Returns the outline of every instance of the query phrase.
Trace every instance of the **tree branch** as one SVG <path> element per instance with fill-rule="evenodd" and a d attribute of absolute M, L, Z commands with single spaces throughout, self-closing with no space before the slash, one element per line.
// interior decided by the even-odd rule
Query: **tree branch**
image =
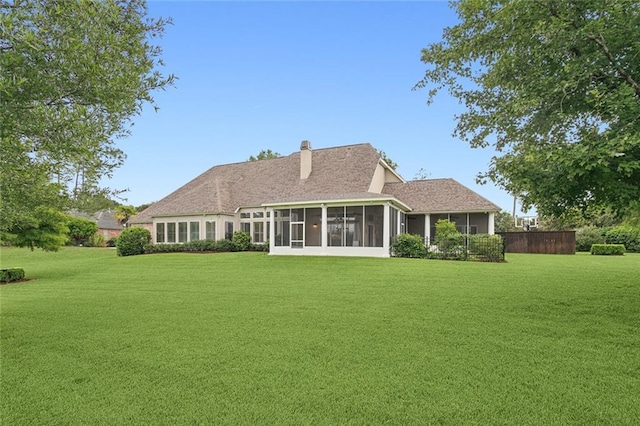
<path fill-rule="evenodd" d="M 637 97 L 640 97 L 640 86 L 627 71 L 622 68 L 617 64 L 615 59 L 609 49 L 604 39 L 600 33 L 598 36 L 590 35 L 586 36 L 600 46 L 605 55 L 609 61 L 623 78 L 623 80 L 633 88 Z"/>

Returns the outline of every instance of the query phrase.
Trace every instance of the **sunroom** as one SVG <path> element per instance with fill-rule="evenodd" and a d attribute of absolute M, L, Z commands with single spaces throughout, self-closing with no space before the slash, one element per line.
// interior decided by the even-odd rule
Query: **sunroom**
<path fill-rule="evenodd" d="M 302 203 L 280 203 L 263 205 L 271 212 L 269 231 L 270 255 L 324 255 L 347 256 L 390 257 L 390 243 L 395 236 L 406 231 L 406 213 L 411 209 L 395 198 L 381 197 L 356 199 L 315 201 Z"/>

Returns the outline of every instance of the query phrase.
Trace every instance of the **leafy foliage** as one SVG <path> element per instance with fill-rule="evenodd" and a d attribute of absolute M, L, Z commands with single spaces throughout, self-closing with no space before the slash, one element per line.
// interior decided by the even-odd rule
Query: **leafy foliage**
<path fill-rule="evenodd" d="M 130 227 L 123 230 L 117 239 L 116 244 L 117 252 L 118 256 L 127 256 L 144 254 L 145 246 L 151 242 L 151 234 L 147 229 L 136 227 Z"/>
<path fill-rule="evenodd" d="M 429 87 L 429 103 L 443 87 L 468 108 L 458 118 L 454 135 L 467 141 L 473 147 L 493 146 L 502 154 L 493 158 L 489 170 L 478 177 L 480 181 L 491 180 L 511 193 L 518 194 L 525 208 L 535 204 L 539 213 L 558 216 L 568 208 L 582 209 L 591 204 L 607 205 L 619 211 L 640 197 L 640 63 L 637 59 L 640 54 L 640 3 L 632 0 L 605 1 L 522 1 L 518 2 L 460 0 L 452 2 L 461 23 L 444 30 L 443 40 L 423 49 L 422 60 L 430 66 L 416 88 Z"/>
<path fill-rule="evenodd" d="M 605 238 L 603 233 L 603 229 L 591 226 L 576 229 L 576 251 L 581 252 L 590 252 L 592 244 L 601 244 L 605 243 Z"/>
<path fill-rule="evenodd" d="M 0 282 L 6 283 L 13 282 L 21 280 L 25 278 L 25 274 L 24 269 L 20 268 L 11 268 L 7 269 L 0 269 Z"/>
<path fill-rule="evenodd" d="M 400 166 L 390 158 L 388 156 L 384 151 L 380 150 L 378 150 L 378 152 L 380 155 L 381 159 L 387 163 L 393 170 L 395 170 Z"/>
<path fill-rule="evenodd" d="M 516 229 L 513 217 L 511 214 L 505 211 L 501 211 L 496 213 L 494 219 L 494 224 L 495 232 L 507 232 L 516 231 Z"/>
<path fill-rule="evenodd" d="M 282 156 L 280 153 L 267 149 L 268 150 L 263 150 L 258 153 L 257 156 L 253 156 L 253 155 L 249 157 L 248 161 L 255 161 L 267 159 L 278 158 Z"/>
<path fill-rule="evenodd" d="M 609 229 L 605 235 L 605 242 L 608 244 L 620 244 L 625 246 L 627 252 L 640 252 L 640 228 L 635 228 L 630 226 L 622 225 Z"/>
<path fill-rule="evenodd" d="M 91 220 L 85 218 L 79 217 L 69 216 L 68 222 L 69 236 L 72 241 L 76 245 L 83 244 L 87 242 L 98 231 L 98 227 L 97 223 Z"/>
<path fill-rule="evenodd" d="M 68 220 L 68 215 L 51 208 L 41 207 L 37 207 L 29 216 L 17 221 L 10 232 L 4 232 L 2 235 L 3 242 L 17 247 L 27 247 L 31 249 L 40 248 L 46 251 L 57 251 L 60 247 L 66 243 L 69 230 L 67 226 Z"/>
<path fill-rule="evenodd" d="M 42 208 L 64 210 L 77 201 L 95 194 L 108 194 L 110 190 L 98 187 L 99 180 L 110 175 L 124 160 L 125 155 L 115 144 L 116 139 L 127 136 L 131 117 L 141 112 L 143 104 L 155 105 L 151 92 L 171 86 L 175 77 L 163 75 L 159 72 L 161 49 L 152 44 L 153 39 L 161 36 L 169 20 L 147 18 L 146 2 L 142 0 L 68 1 L 23 0 L 16 2 L 0 1 L 0 70 L 0 182 L 3 189 L 0 194 L 3 213 L 0 217 L 0 230 L 17 235 L 39 220 L 36 213 L 42 215 Z M 60 236 L 43 239 L 23 238 L 31 240 L 40 248 L 40 240 L 49 249 L 62 240 Z"/>
<path fill-rule="evenodd" d="M 237 231 L 233 233 L 232 242 L 238 251 L 246 251 L 250 249 L 251 243 L 251 236 L 249 233 L 241 231 Z"/>
<path fill-rule="evenodd" d="M 593 255 L 623 255 L 626 251 L 624 245 L 620 244 L 593 244 L 589 252 Z"/>
<path fill-rule="evenodd" d="M 396 257 L 413 258 L 424 258 L 427 253 L 427 249 L 421 236 L 403 233 L 396 236 L 392 244 L 392 255 Z"/>

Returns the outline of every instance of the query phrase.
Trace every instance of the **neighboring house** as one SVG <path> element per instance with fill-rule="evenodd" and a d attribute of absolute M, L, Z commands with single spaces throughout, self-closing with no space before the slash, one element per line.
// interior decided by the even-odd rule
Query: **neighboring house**
<path fill-rule="evenodd" d="M 114 216 L 115 212 L 114 212 L 109 209 L 99 211 L 93 214 L 89 214 L 75 211 L 70 212 L 73 216 L 80 217 L 91 220 L 97 223 L 98 229 L 98 234 L 102 235 L 107 240 L 118 237 L 124 228 L 124 227 Z"/>
<path fill-rule="evenodd" d="M 307 141 L 303 141 L 300 152 L 278 158 L 215 166 L 129 220 L 130 225 L 147 227 L 152 234 L 154 243 L 178 243 L 193 240 L 230 238 L 235 230 L 249 232 L 254 243 L 269 242 L 271 255 L 324 255 L 389 257 L 392 238 L 401 233 L 419 234 L 427 243 L 434 237 L 436 220 L 444 218 L 455 222 L 460 232 L 494 234 L 494 214 L 501 210 L 498 206 L 452 179 L 435 179 L 407 182 L 386 163 L 370 143 L 314 150 Z"/>

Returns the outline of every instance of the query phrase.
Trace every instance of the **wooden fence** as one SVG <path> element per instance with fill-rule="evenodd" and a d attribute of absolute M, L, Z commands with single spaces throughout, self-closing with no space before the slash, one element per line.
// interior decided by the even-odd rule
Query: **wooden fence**
<path fill-rule="evenodd" d="M 505 252 L 510 253 L 533 253 L 556 254 L 575 254 L 575 231 L 532 231 L 530 232 L 500 232 L 496 233 L 503 237 L 505 245 Z"/>

